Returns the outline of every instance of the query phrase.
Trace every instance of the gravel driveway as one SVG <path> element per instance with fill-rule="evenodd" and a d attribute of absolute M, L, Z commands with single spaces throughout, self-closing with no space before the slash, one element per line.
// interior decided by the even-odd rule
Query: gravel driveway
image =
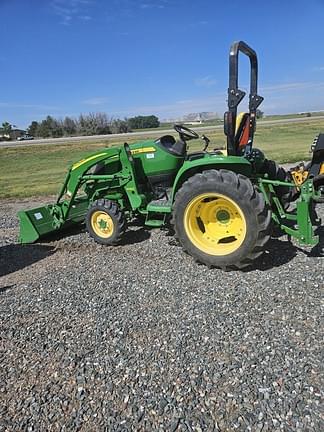
<path fill-rule="evenodd" d="M 324 261 L 319 249 L 301 249 L 290 243 L 285 236 L 270 240 L 266 254 L 245 272 L 225 272 L 196 264 L 191 257 L 183 253 L 166 231 L 148 231 L 134 225 L 127 234 L 124 245 L 112 248 L 95 244 L 83 230 L 71 232 L 66 237 L 29 246 L 20 246 L 15 241 L 18 232 L 16 211 L 36 203 L 2 201 L 0 208 L 0 431 L 237 431 L 324 431 L 320 416 L 321 346 L 321 312 L 320 305 L 324 276 Z M 321 247 L 324 247 L 324 230 L 321 228 Z"/>

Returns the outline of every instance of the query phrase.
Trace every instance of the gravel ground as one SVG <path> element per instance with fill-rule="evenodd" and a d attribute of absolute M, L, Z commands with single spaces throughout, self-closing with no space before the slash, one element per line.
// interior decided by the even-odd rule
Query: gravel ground
<path fill-rule="evenodd" d="M 265 254 L 248 271 L 225 272 L 196 264 L 191 257 L 183 253 L 166 231 L 147 231 L 135 226 L 128 232 L 123 245 L 114 248 L 96 245 L 83 230 L 70 232 L 64 237 L 34 245 L 21 246 L 16 243 L 17 229 L 16 211 L 36 203 L 1 201 L 0 210 L 0 431 L 161 431 L 324 431 L 321 421 L 321 315 L 320 302 L 323 289 L 324 267 L 320 249 L 301 249 L 290 243 L 285 236 L 272 239 Z M 324 245 L 324 230 L 320 229 L 322 249 Z"/>

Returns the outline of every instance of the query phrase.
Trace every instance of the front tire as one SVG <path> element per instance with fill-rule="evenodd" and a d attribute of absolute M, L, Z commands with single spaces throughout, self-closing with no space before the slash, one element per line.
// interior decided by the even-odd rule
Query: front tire
<path fill-rule="evenodd" d="M 252 261 L 263 253 L 264 247 L 270 237 L 271 212 L 266 205 L 262 194 L 256 191 L 249 179 L 240 174 L 225 170 L 209 170 L 195 175 L 185 182 L 177 193 L 175 200 L 172 219 L 176 235 L 183 248 L 198 261 L 210 267 L 219 267 L 225 269 L 231 267 L 242 268 L 249 265 Z"/>
<path fill-rule="evenodd" d="M 91 237 L 98 243 L 106 245 L 115 245 L 119 243 L 126 229 L 126 223 L 123 213 L 115 202 L 105 199 L 96 200 L 89 209 L 86 218 L 86 223 L 87 229 Z"/>

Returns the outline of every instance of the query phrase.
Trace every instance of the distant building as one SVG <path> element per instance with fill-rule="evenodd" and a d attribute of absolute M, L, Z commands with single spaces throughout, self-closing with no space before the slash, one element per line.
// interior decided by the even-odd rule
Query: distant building
<path fill-rule="evenodd" d="M 184 122 L 184 125 L 199 125 L 203 123 L 203 121 L 201 120 L 196 120 L 198 121 Z"/>
<path fill-rule="evenodd" d="M 11 134 L 4 134 L 0 127 L 0 140 L 17 140 L 17 138 L 26 134 L 26 132 L 25 130 L 17 129 L 12 129 L 10 133 Z"/>
<path fill-rule="evenodd" d="M 190 125 L 194 126 L 195 125 L 199 125 L 203 123 L 203 120 L 201 114 L 199 112 L 199 114 L 194 116 L 197 118 L 193 119 L 190 119 L 188 118 L 190 115 L 183 119 L 188 120 L 183 123 L 186 125 Z"/>
<path fill-rule="evenodd" d="M 17 140 L 17 138 L 26 134 L 26 131 L 24 130 L 17 129 L 13 129 L 10 133 L 10 139 L 15 140 Z"/>

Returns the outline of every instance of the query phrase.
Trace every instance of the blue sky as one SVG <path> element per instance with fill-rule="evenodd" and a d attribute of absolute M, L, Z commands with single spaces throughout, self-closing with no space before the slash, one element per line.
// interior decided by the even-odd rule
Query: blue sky
<path fill-rule="evenodd" d="M 0 123 L 6 121 L 24 128 L 33 120 L 40 120 L 49 114 L 61 118 L 67 115 L 77 116 L 82 112 L 105 112 L 110 116 L 119 117 L 155 114 L 162 119 L 175 117 L 192 112 L 215 111 L 221 115 L 225 109 L 226 93 L 228 85 L 228 54 L 231 41 L 244 40 L 257 51 L 259 60 L 259 93 L 266 98 L 260 108 L 267 114 L 320 110 L 324 109 L 324 53 L 323 44 L 324 0 L 236 1 L 201 0 L 197 1 L 169 0 L 0 0 L 0 12 L 1 20 L 0 37 L 2 48 L 0 55 L 1 85 L 0 98 Z M 248 81 L 247 61 L 242 57 L 241 88 L 246 89 Z"/>

